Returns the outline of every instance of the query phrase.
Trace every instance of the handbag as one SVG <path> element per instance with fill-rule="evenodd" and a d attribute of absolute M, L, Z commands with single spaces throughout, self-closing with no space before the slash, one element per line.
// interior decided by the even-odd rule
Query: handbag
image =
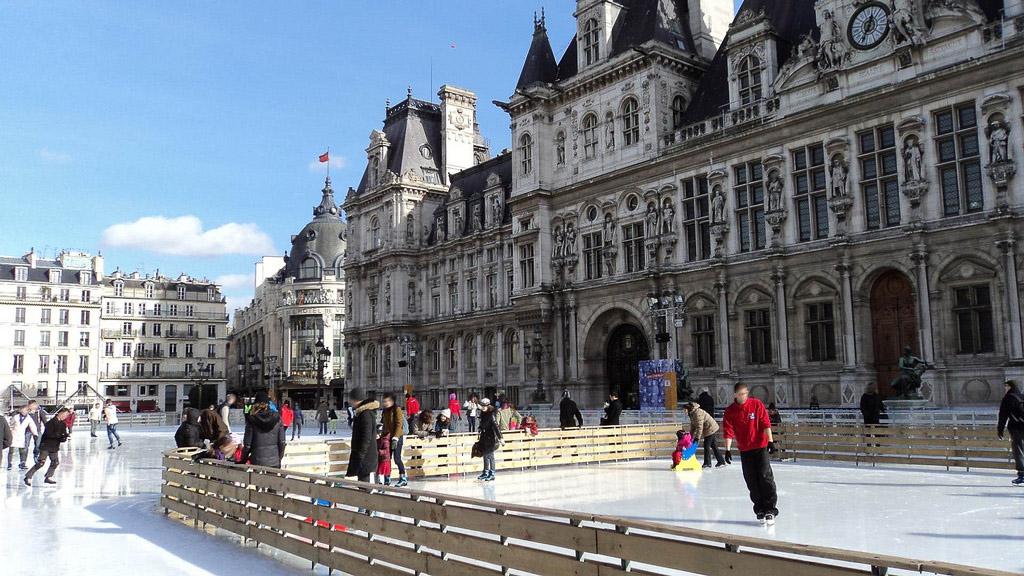
<path fill-rule="evenodd" d="M 471 457 L 476 458 L 481 458 L 483 455 L 480 441 L 476 441 L 472 446 L 471 451 Z"/>

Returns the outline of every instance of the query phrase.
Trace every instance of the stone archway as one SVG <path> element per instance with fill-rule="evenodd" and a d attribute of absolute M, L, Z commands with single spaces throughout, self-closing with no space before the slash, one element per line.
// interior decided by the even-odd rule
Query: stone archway
<path fill-rule="evenodd" d="M 644 329 L 644 324 L 631 312 L 617 307 L 600 313 L 588 327 L 583 350 L 583 377 L 589 383 L 592 390 L 600 390 L 600 397 L 593 400 L 603 400 L 611 390 L 618 391 L 623 404 L 629 407 L 634 400 L 638 399 L 639 381 L 638 361 L 651 359 L 649 339 Z"/>
<path fill-rule="evenodd" d="M 918 322 L 914 287 L 904 274 L 896 270 L 888 270 L 880 275 L 872 285 L 870 297 L 872 330 L 872 340 L 878 389 L 883 397 L 891 395 L 891 381 L 900 374 L 898 363 L 903 346 L 910 346 L 916 355 L 920 355 L 918 336 Z"/>

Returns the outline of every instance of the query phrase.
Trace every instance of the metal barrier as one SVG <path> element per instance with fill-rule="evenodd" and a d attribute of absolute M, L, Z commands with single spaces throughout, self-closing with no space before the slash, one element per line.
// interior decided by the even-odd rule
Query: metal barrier
<path fill-rule="evenodd" d="M 545 575 L 616 576 L 686 572 L 699 575 L 758 574 L 768 576 L 841 576 L 886 574 L 891 568 L 947 576 L 1012 576 L 1010 572 L 740 536 L 614 517 L 508 504 L 432 492 L 385 487 L 284 470 L 210 462 L 193 463 L 188 450 L 165 452 L 161 507 L 204 528 L 218 528 L 241 536 L 246 541 L 269 546 L 322 566 L 356 576 L 378 576 L 459 574 L 487 576 L 512 573 Z"/>

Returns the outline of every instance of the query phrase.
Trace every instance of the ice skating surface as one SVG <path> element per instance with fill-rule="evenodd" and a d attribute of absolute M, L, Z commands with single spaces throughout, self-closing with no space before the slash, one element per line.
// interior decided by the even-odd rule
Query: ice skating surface
<path fill-rule="evenodd" d="M 780 495 L 781 516 L 774 530 L 763 529 L 753 518 L 738 465 L 701 474 L 670 472 L 668 461 L 643 461 L 520 472 L 499 472 L 496 482 L 482 483 L 469 479 L 414 481 L 410 487 L 507 502 L 605 514 L 779 540 L 967 564 L 1024 573 L 1024 488 L 1011 488 L 1008 474 L 951 472 L 916 468 L 875 468 L 805 464 L 774 464 Z M 22 472 L 0 468 L 0 540 L 4 567 L 93 574 L 123 574 L 143 567 L 147 576 L 287 574 L 310 574 L 309 564 L 286 554 L 240 546 L 237 536 L 206 533 L 164 517 L 158 503 L 161 478 L 161 452 L 173 446 L 173 428 L 121 431 L 125 446 L 109 452 L 104 434 L 94 440 L 80 430 L 62 451 L 57 486 L 44 486 L 42 470 L 31 489 L 21 484 Z M 307 435 L 304 441 L 317 441 L 316 435 Z"/>
<path fill-rule="evenodd" d="M 494 501 L 603 514 L 679 525 L 691 528 L 929 560 L 937 560 L 1024 573 L 1024 488 L 1011 487 L 1012 474 L 984 472 L 952 472 L 929 468 L 878 468 L 815 464 L 773 463 L 779 494 L 780 515 L 775 528 L 765 528 L 754 518 L 737 457 L 733 466 L 698 473 L 672 472 L 668 460 L 632 462 L 538 470 L 529 473 L 499 472 L 495 481 L 484 483 L 469 479 L 413 481 L 411 487 Z"/>

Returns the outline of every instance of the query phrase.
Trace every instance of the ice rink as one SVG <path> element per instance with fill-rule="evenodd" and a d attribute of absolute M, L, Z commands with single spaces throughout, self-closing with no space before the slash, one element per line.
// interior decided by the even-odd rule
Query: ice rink
<path fill-rule="evenodd" d="M 754 521 L 738 465 L 695 475 L 670 472 L 666 461 L 637 462 L 500 473 L 496 482 L 484 484 L 471 479 L 415 481 L 410 487 L 486 499 L 672 523 L 702 529 L 790 541 L 1024 572 L 1024 489 L 1009 486 L 1010 474 L 952 472 L 917 468 L 874 468 L 783 463 L 775 465 L 781 509 L 778 525 L 769 531 Z M 172 430 L 122 431 L 125 446 L 108 452 L 105 436 L 93 440 L 80 430 L 62 452 L 57 487 L 43 485 L 40 471 L 32 488 L 22 485 L 19 470 L 0 470 L 4 492 L 0 504 L 0 534 L 5 568 L 63 572 L 117 574 L 145 566 L 146 576 L 195 575 L 309 574 L 309 564 L 284 554 L 273 555 L 266 549 L 241 548 L 237 537 L 208 534 L 164 517 L 158 506 L 161 451 L 173 447 Z"/>

